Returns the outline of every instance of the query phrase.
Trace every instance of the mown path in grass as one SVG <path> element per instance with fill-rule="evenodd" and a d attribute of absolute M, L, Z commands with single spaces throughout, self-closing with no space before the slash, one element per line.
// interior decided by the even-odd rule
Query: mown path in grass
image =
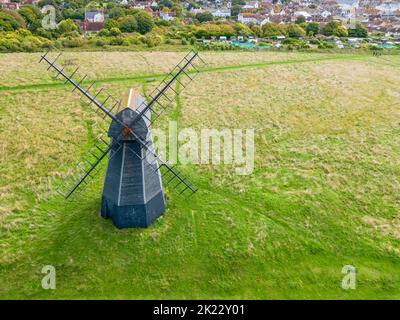
<path fill-rule="evenodd" d="M 276 61 L 261 63 L 247 64 L 209 68 L 205 68 L 200 72 L 218 72 L 232 70 L 238 70 L 252 68 L 261 68 L 276 65 L 283 65 L 304 63 L 334 60 L 354 60 L 372 58 L 368 55 L 352 54 L 353 55 L 343 54 L 340 54 L 329 57 L 307 59 L 289 60 L 280 61 Z M 55 89 L 64 87 L 63 82 L 52 82 L 50 83 L 40 83 L 29 85 L 7 86 L 0 86 L 0 91 L 19 91 L 28 90 Z M 100 84 L 130 81 L 136 81 L 140 82 L 148 80 L 158 79 L 167 76 L 164 72 L 163 74 L 141 75 L 137 75 L 130 77 L 112 77 L 96 80 L 96 83 Z M 83 84 L 87 84 L 91 81 L 83 81 Z"/>

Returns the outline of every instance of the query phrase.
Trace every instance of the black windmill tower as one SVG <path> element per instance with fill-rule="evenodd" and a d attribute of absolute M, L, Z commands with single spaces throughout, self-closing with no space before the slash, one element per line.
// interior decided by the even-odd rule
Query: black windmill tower
<path fill-rule="evenodd" d="M 40 62 L 45 61 L 48 65 L 47 69 L 53 71 L 53 77 L 72 87 L 72 91 L 79 92 L 82 101 L 104 119 L 111 119 L 107 133 L 108 139 L 100 136 L 97 142 L 87 153 L 76 167 L 72 174 L 68 175 L 57 190 L 63 196 L 68 200 L 72 199 L 84 189 L 99 170 L 100 164 L 104 159 L 108 158 L 108 164 L 104 184 L 101 207 L 101 215 L 105 218 L 111 218 L 116 228 L 147 227 L 165 211 L 165 204 L 161 174 L 166 184 L 171 184 L 178 193 L 185 196 L 190 196 L 197 191 L 196 187 L 183 175 L 160 158 L 155 152 L 151 135 L 150 126 L 174 100 L 176 93 L 174 86 L 178 83 L 180 88 L 185 88 L 194 78 L 205 64 L 196 51 L 190 51 L 161 82 L 148 97 L 147 101 L 131 89 L 126 99 L 116 100 L 102 88 L 94 90 L 94 82 L 90 83 L 86 75 L 79 72 L 79 68 L 69 63 L 56 64 L 62 53 L 57 51 L 55 56 L 50 57 L 53 51 L 49 51 L 41 57 Z"/>

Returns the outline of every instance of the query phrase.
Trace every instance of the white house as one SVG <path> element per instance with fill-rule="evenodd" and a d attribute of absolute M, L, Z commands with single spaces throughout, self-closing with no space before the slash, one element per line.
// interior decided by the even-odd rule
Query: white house
<path fill-rule="evenodd" d="M 270 21 L 269 17 L 268 17 L 264 18 L 264 19 L 260 21 L 260 25 L 261 27 L 267 23 L 271 22 Z"/>
<path fill-rule="evenodd" d="M 201 8 L 192 8 L 191 7 L 190 12 L 195 15 L 196 14 L 205 12 L 205 10 Z"/>
<path fill-rule="evenodd" d="M 212 10 L 210 11 L 214 17 L 230 17 L 231 15 L 231 10 L 229 9 L 215 9 L 217 10 Z"/>
<path fill-rule="evenodd" d="M 296 17 L 302 16 L 307 20 L 311 18 L 311 14 L 307 13 L 309 12 L 303 11 L 296 11 L 294 14 L 295 18 Z"/>
<path fill-rule="evenodd" d="M 245 12 L 243 13 L 239 13 L 238 18 L 238 22 L 243 23 L 241 24 L 246 24 L 253 23 L 258 24 L 258 21 L 255 15 L 255 14 Z"/>
<path fill-rule="evenodd" d="M 169 14 L 171 13 L 165 12 L 160 12 L 160 18 L 167 21 L 170 21 L 174 19 L 174 17 Z"/>
<path fill-rule="evenodd" d="M 321 15 L 322 17 L 326 19 L 328 17 L 332 15 L 331 12 L 330 12 L 326 10 L 322 12 Z"/>
<path fill-rule="evenodd" d="M 97 12 L 87 11 L 89 12 L 85 12 L 85 20 L 91 22 L 104 22 L 105 19 L 104 14 L 103 12 Z"/>
<path fill-rule="evenodd" d="M 249 1 L 251 2 L 248 2 L 241 8 L 246 9 L 259 9 L 259 2 L 257 1 Z"/>

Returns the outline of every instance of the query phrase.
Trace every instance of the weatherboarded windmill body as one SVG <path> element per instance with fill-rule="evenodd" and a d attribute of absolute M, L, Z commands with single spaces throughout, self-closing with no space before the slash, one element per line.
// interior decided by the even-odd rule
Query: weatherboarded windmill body
<path fill-rule="evenodd" d="M 174 168 L 161 159 L 155 152 L 151 134 L 150 126 L 173 101 L 177 93 L 173 87 L 178 83 L 180 88 L 185 88 L 194 78 L 198 73 L 204 62 L 195 51 L 190 51 L 161 82 L 149 96 L 147 101 L 132 88 L 123 99 L 116 100 L 102 88 L 94 90 L 94 81 L 84 88 L 89 82 L 86 75 L 79 72 L 79 68 L 67 63 L 56 64 L 61 55 L 60 51 L 51 57 L 52 50 L 41 56 L 40 62 L 45 61 L 56 79 L 60 79 L 72 87 L 72 91 L 80 93 L 82 101 L 104 119 L 111 119 L 107 134 L 110 139 L 100 136 L 96 144 L 89 150 L 70 175 L 68 175 L 57 190 L 63 196 L 68 200 L 72 199 L 82 191 L 99 171 L 100 164 L 104 159 L 108 159 L 101 204 L 101 215 L 105 218 L 111 218 L 116 228 L 147 227 L 165 211 L 165 203 L 161 175 L 166 183 L 171 185 L 181 195 L 190 196 L 197 191 L 196 187 L 184 176 Z"/>

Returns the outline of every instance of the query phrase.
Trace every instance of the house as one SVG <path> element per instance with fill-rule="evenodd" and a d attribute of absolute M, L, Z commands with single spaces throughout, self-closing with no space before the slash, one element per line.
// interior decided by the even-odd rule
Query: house
<path fill-rule="evenodd" d="M 103 12 L 99 12 L 87 11 L 89 12 L 85 12 L 85 16 L 84 20 L 87 21 L 91 23 L 95 23 L 104 22 L 105 19 L 104 14 Z"/>
<path fill-rule="evenodd" d="M 20 8 L 20 4 L 18 3 L 11 2 L 8 2 L 4 3 L 0 3 L 0 7 L 5 9 L 14 10 L 18 10 Z"/>
<path fill-rule="evenodd" d="M 188 11 L 194 15 L 196 15 L 196 14 L 205 12 L 205 10 L 201 8 L 192 8 Z"/>
<path fill-rule="evenodd" d="M 81 31 L 82 32 L 86 34 L 87 33 L 99 32 L 104 26 L 104 21 L 100 22 L 93 22 L 86 20 L 83 21 L 78 23 L 79 27 Z"/>
<path fill-rule="evenodd" d="M 242 9 L 246 9 L 250 10 L 259 9 L 260 6 L 258 1 L 249 1 L 251 2 L 247 2 L 242 8 Z"/>
<path fill-rule="evenodd" d="M 245 12 L 238 14 L 238 22 L 242 23 L 243 24 L 249 24 L 251 23 L 258 24 L 258 19 L 256 18 L 256 14 Z"/>
<path fill-rule="evenodd" d="M 355 38 L 349 38 L 348 40 L 348 44 L 353 47 L 358 48 L 360 47 L 359 39 Z"/>
<path fill-rule="evenodd" d="M 214 10 L 210 10 L 211 14 L 215 17 L 221 17 L 219 18 L 230 17 L 231 15 L 231 10 L 229 9 L 218 9 Z"/>
<path fill-rule="evenodd" d="M 159 4 L 155 1 L 136 1 L 134 2 L 133 3 L 133 8 L 141 10 L 145 10 L 147 8 L 153 7 L 157 7 L 158 5 Z"/>
<path fill-rule="evenodd" d="M 321 14 L 322 17 L 326 19 L 327 18 L 332 15 L 330 11 L 324 10 Z"/>
<path fill-rule="evenodd" d="M 264 19 L 260 21 L 260 25 L 261 27 L 267 23 L 271 22 L 270 21 L 269 17 L 268 17 L 264 18 Z"/>
<path fill-rule="evenodd" d="M 169 12 L 160 12 L 160 19 L 166 20 L 167 21 L 171 21 L 176 17 L 175 13 Z"/>
<path fill-rule="evenodd" d="M 295 17 L 297 18 L 301 16 L 303 16 L 305 19 L 307 21 L 311 20 L 312 16 L 308 12 L 304 11 L 296 11 L 294 14 Z"/>
<path fill-rule="evenodd" d="M 31 5 L 38 6 L 39 4 L 39 0 L 22 0 L 21 3 L 21 4 L 26 5 Z"/>

